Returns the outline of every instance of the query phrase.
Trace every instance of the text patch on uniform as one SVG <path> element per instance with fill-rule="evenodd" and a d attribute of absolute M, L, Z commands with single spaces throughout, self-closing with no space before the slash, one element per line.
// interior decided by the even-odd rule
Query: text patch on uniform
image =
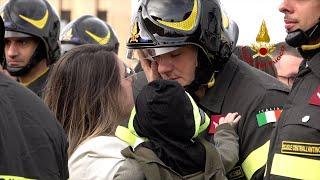
<path fill-rule="evenodd" d="M 314 143 L 295 142 L 290 141 L 282 141 L 281 152 L 281 153 L 288 154 L 304 155 L 309 156 L 320 156 L 320 144 Z"/>

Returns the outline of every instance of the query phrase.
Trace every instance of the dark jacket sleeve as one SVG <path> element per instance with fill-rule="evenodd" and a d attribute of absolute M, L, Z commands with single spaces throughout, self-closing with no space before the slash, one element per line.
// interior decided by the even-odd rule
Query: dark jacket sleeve
<path fill-rule="evenodd" d="M 230 171 L 238 161 L 239 159 L 239 144 L 238 142 L 239 138 L 234 129 L 230 124 L 222 124 L 217 127 L 217 130 L 214 136 L 214 141 L 216 148 L 218 151 L 221 157 L 226 172 Z"/>

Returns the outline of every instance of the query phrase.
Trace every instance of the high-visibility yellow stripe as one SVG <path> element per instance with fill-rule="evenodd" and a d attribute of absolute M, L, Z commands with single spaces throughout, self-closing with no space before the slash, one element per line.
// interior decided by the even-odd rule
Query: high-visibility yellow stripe
<path fill-rule="evenodd" d="M 17 176 L 4 175 L 0 175 L 0 179 L 3 180 L 34 180 L 32 179 L 27 178 L 23 177 Z"/>
<path fill-rule="evenodd" d="M 293 156 L 291 155 L 277 154 L 277 152 L 274 156 L 271 169 L 271 174 L 285 177 L 292 178 L 308 180 L 319 180 L 320 178 L 320 160 L 317 160 L 299 157 Z"/>
<path fill-rule="evenodd" d="M 130 131 L 129 129 L 122 126 L 118 126 L 116 129 L 115 134 L 115 136 L 122 140 L 126 142 L 131 146 L 133 146 L 135 144 L 136 138 Z"/>
<path fill-rule="evenodd" d="M 136 135 L 127 128 L 119 125 L 116 129 L 115 134 L 115 136 L 124 141 L 133 148 L 137 147 L 140 143 L 147 141 L 149 139 L 142 138 Z"/>
<path fill-rule="evenodd" d="M 195 124 L 195 131 L 193 137 L 193 138 L 198 136 L 199 129 L 201 122 L 201 117 L 200 112 L 198 107 L 191 96 L 192 95 L 189 95 L 186 91 L 186 93 L 190 100 L 193 107 L 193 112 Z"/>
<path fill-rule="evenodd" d="M 241 165 L 243 170 L 245 174 L 247 179 L 251 179 L 251 178 L 255 172 L 265 165 L 267 161 L 268 153 L 270 142 L 271 141 L 267 141 L 265 144 L 255 150 L 251 152 Z"/>
<path fill-rule="evenodd" d="M 134 106 L 131 112 L 131 113 L 128 124 L 128 129 L 131 131 L 135 131 L 133 125 L 133 120 L 136 114 L 136 111 L 135 106 Z"/>

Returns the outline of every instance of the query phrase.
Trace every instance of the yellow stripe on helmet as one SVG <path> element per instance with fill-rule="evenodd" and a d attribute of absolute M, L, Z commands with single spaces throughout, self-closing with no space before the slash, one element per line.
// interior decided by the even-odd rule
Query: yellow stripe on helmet
<path fill-rule="evenodd" d="M 19 13 L 19 17 L 28 22 L 39 29 L 43 29 L 47 22 L 49 15 L 49 13 L 47 9 L 45 13 L 45 14 L 42 18 L 38 20 L 29 18 L 20 14 Z"/>
<path fill-rule="evenodd" d="M 100 37 L 93 33 L 87 30 L 85 32 L 94 40 L 101 45 L 105 45 L 109 42 L 111 35 L 110 30 L 104 37 Z"/>
<path fill-rule="evenodd" d="M 194 3 L 193 8 L 189 17 L 186 19 L 182 21 L 178 22 L 169 22 L 161 20 L 156 20 L 160 23 L 164 25 L 178 30 L 189 31 L 193 29 L 195 27 L 196 23 L 197 16 L 198 12 L 198 4 L 197 0 L 194 0 Z"/>

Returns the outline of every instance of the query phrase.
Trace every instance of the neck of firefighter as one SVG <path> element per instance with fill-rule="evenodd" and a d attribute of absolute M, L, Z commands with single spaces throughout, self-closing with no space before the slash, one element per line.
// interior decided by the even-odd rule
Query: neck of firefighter
<path fill-rule="evenodd" d="M 200 99 L 198 100 L 202 100 L 205 95 L 207 88 L 206 86 L 200 86 L 199 88 L 195 93 L 195 95 Z"/>
<path fill-rule="evenodd" d="M 43 59 L 38 63 L 26 74 L 22 76 L 19 76 L 18 78 L 21 83 L 26 84 L 27 84 L 37 79 L 46 71 L 48 67 L 46 63 L 46 59 Z"/>

